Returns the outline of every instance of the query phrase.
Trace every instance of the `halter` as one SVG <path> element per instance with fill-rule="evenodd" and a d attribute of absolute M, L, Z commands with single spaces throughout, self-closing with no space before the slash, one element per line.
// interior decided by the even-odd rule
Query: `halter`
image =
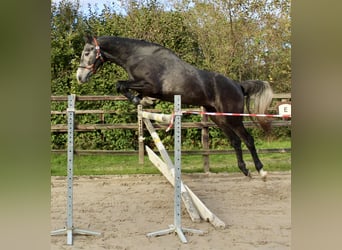
<path fill-rule="evenodd" d="M 84 68 L 89 69 L 91 70 L 94 75 L 96 72 L 95 64 L 98 59 L 100 58 L 101 61 L 104 62 L 104 59 L 101 53 L 100 47 L 98 43 L 98 42 L 94 36 L 93 39 L 93 40 L 95 44 L 96 54 L 96 58 L 93 64 L 86 66 L 78 66 L 78 68 Z"/>

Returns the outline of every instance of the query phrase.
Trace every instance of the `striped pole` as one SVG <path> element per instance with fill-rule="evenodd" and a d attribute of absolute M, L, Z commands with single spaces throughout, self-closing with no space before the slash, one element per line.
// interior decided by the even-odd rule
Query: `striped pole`
<path fill-rule="evenodd" d="M 260 117 L 279 118 L 291 118 L 291 115 L 282 115 L 264 114 L 253 114 L 235 113 L 231 113 L 213 112 L 193 111 L 183 111 L 183 114 L 193 114 L 200 115 L 219 116 L 235 116 L 254 117 Z"/>

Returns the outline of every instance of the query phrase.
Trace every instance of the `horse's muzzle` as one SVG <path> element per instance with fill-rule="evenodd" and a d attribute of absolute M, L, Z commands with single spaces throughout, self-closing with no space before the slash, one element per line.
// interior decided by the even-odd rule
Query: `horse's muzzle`
<path fill-rule="evenodd" d="M 77 72 L 76 73 L 76 78 L 79 84 L 85 83 L 89 81 L 91 74 L 92 76 L 92 71 L 88 69 L 84 68 L 78 68 Z"/>

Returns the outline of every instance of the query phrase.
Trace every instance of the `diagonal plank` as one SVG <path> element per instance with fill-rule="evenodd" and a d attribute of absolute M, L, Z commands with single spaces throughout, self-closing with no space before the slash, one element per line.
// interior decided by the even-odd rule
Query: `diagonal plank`
<path fill-rule="evenodd" d="M 172 171 L 163 160 L 162 160 L 147 146 L 145 146 L 150 160 L 159 170 L 174 187 L 174 175 Z M 200 222 L 201 218 L 196 208 L 193 204 L 192 200 L 189 195 L 189 194 L 184 185 L 182 181 L 181 184 L 181 191 L 182 199 L 187 210 L 193 222 Z"/>
<path fill-rule="evenodd" d="M 218 218 L 215 214 L 211 212 L 199 198 L 193 193 L 189 187 L 183 184 L 183 182 L 181 183 L 182 187 L 182 197 L 185 204 L 186 204 L 184 200 L 183 194 L 187 194 L 187 199 L 190 199 L 194 204 L 196 208 L 196 212 L 198 211 L 199 214 L 202 219 L 209 222 L 216 228 L 225 228 L 225 223 Z M 151 161 L 160 171 L 173 186 L 174 186 L 174 169 L 170 168 L 147 146 L 146 145 L 146 150 Z"/>

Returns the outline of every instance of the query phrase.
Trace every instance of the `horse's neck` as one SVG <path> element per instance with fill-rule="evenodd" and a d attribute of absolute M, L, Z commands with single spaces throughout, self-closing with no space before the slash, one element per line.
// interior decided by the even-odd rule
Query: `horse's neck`
<path fill-rule="evenodd" d="M 130 40 L 117 37 L 109 37 L 104 39 L 104 45 L 102 48 L 106 58 L 110 61 L 115 63 L 123 67 L 125 66 L 127 59 L 127 55 L 132 52 L 133 48 L 133 44 L 130 41 Z"/>

